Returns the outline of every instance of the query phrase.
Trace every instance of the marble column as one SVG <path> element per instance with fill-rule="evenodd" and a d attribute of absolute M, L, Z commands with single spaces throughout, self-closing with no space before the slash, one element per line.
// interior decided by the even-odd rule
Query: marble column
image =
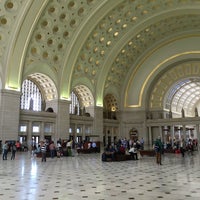
<path fill-rule="evenodd" d="M 27 137 L 28 149 L 31 150 L 32 142 L 32 121 L 29 121 L 28 124 L 28 130 Z"/>
<path fill-rule="evenodd" d="M 45 137 L 44 134 L 44 122 L 41 122 L 41 129 L 40 136 L 40 140 L 43 140 L 43 142 Z"/>
<path fill-rule="evenodd" d="M 172 143 L 172 148 L 174 145 L 174 126 L 171 126 L 170 130 L 171 130 Z"/>
<path fill-rule="evenodd" d="M 150 145 L 150 149 L 152 147 L 153 143 L 152 138 L 152 134 L 151 127 L 152 126 L 148 127 L 148 134 L 149 138 L 148 136 L 149 139 L 148 144 Z"/>
<path fill-rule="evenodd" d="M 162 143 L 163 141 L 163 135 L 162 130 L 162 126 L 159 126 L 159 132 L 161 139 Z"/>
<path fill-rule="evenodd" d="M 187 126 L 183 125 L 183 136 L 185 140 L 186 138 L 186 127 Z"/>
<path fill-rule="evenodd" d="M 68 139 L 69 137 L 70 118 L 69 111 L 70 101 L 65 100 L 61 100 L 55 99 L 57 100 L 48 101 L 47 103 L 47 107 L 52 107 L 54 111 L 57 115 L 56 117 L 55 134 L 55 138 L 56 140 L 61 139 Z"/>
<path fill-rule="evenodd" d="M 197 135 L 198 143 L 200 142 L 200 137 L 199 128 L 199 124 L 196 124 L 196 131 Z"/>
<path fill-rule="evenodd" d="M 20 98 L 21 92 L 3 89 L 0 92 L 0 141 L 1 139 L 3 143 L 7 140 L 18 140 L 19 123 L 20 109 Z"/>
<path fill-rule="evenodd" d="M 77 135 L 77 124 L 75 124 L 75 130 L 73 134 L 73 140 L 76 141 Z"/>
<path fill-rule="evenodd" d="M 111 127 L 111 143 L 114 143 L 114 129 L 115 128 Z"/>
<path fill-rule="evenodd" d="M 91 135 L 95 135 L 99 136 L 100 143 L 101 142 L 103 142 L 103 108 L 101 107 L 96 106 L 95 108 L 94 106 L 94 115 L 93 130 L 93 134 Z"/>
<path fill-rule="evenodd" d="M 86 140 L 85 139 L 86 134 L 85 131 L 86 131 L 85 124 L 83 125 L 82 136 L 82 141 Z"/>

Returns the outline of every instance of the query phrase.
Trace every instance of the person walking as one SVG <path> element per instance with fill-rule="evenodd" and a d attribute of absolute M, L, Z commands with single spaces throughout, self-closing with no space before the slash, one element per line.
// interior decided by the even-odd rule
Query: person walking
<path fill-rule="evenodd" d="M 184 138 L 182 138 L 180 142 L 180 151 L 182 155 L 183 158 L 185 154 L 186 143 Z"/>
<path fill-rule="evenodd" d="M 54 142 L 52 141 L 49 146 L 50 154 L 51 158 L 54 158 L 56 149 L 55 146 Z"/>
<path fill-rule="evenodd" d="M 141 150 L 144 150 L 144 138 L 142 137 L 140 141 L 141 146 Z"/>
<path fill-rule="evenodd" d="M 46 162 L 46 144 L 43 142 L 41 142 L 41 148 L 42 158 L 42 162 Z"/>
<path fill-rule="evenodd" d="M 161 159 L 161 155 L 163 151 L 163 144 L 162 144 L 160 136 L 159 135 L 155 142 L 155 146 L 154 149 L 155 147 L 156 157 L 156 163 L 160 165 L 162 165 Z"/>
<path fill-rule="evenodd" d="M 15 158 L 16 151 L 17 149 L 14 143 L 13 145 L 12 143 L 11 148 L 11 160 L 14 160 Z"/>
<path fill-rule="evenodd" d="M 2 152 L 3 154 L 2 158 L 4 159 L 2 160 L 7 160 L 8 146 L 8 144 L 6 140 L 2 148 L 3 152 Z"/>

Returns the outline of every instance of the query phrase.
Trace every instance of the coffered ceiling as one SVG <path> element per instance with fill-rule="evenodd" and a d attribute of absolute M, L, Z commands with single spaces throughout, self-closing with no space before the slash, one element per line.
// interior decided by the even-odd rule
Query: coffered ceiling
<path fill-rule="evenodd" d="M 71 91 L 79 85 L 85 85 L 92 93 L 97 105 L 103 105 L 103 97 L 110 93 L 120 100 L 121 107 L 130 108 L 145 106 L 145 91 L 154 79 L 160 72 L 163 65 L 159 64 L 164 60 L 169 58 L 168 55 L 171 51 L 169 45 L 173 46 L 174 55 L 178 55 L 183 48 L 185 53 L 191 37 L 197 37 L 197 44 L 199 43 L 200 17 L 200 2 L 197 0 L 41 0 L 2 0 L 0 4 L 0 48 L 1 74 L 6 73 L 5 77 L 2 76 L 2 86 L 10 88 L 20 88 L 22 80 L 30 76 L 39 78 L 38 74 L 42 74 L 41 79 L 45 75 L 53 81 L 59 98 L 69 98 Z M 154 60 L 153 54 L 168 46 L 165 57 L 161 60 Z M 172 45 L 183 38 L 185 39 L 183 44 Z M 148 78 L 151 70 L 154 69 L 154 74 Z M 149 66 L 146 65 L 147 58 L 151 60 Z M 191 46 L 188 51 L 194 50 L 198 52 L 198 48 L 192 49 Z M 141 81 L 136 81 L 139 75 Z M 51 81 L 50 90 L 53 90 Z M 147 79 L 149 83 L 144 84 Z M 135 85 L 134 80 L 139 83 Z M 155 69 L 158 65 L 161 67 Z M 35 72 L 38 76 L 34 76 Z"/>

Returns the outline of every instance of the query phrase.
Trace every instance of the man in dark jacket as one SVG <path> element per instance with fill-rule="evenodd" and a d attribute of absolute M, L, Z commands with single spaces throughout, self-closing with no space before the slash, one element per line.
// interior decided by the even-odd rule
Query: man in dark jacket
<path fill-rule="evenodd" d="M 154 149 L 155 147 L 156 156 L 156 160 L 157 164 L 158 164 L 162 165 L 161 160 L 161 156 L 163 149 L 163 144 L 162 144 L 160 136 L 159 135 L 155 142 L 155 146 Z"/>

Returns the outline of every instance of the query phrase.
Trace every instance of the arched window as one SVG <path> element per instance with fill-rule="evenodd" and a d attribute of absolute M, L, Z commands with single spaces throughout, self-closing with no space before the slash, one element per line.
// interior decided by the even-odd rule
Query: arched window
<path fill-rule="evenodd" d="M 37 86 L 30 80 L 27 79 L 23 82 L 22 87 L 21 105 L 21 109 L 37 111 L 41 111 L 41 106 L 42 98 L 41 93 Z"/>
<path fill-rule="evenodd" d="M 80 115 L 79 110 L 80 112 L 80 106 L 79 101 L 75 93 L 73 92 L 72 92 L 70 97 L 71 99 L 70 110 L 70 114 L 73 114 Z"/>

